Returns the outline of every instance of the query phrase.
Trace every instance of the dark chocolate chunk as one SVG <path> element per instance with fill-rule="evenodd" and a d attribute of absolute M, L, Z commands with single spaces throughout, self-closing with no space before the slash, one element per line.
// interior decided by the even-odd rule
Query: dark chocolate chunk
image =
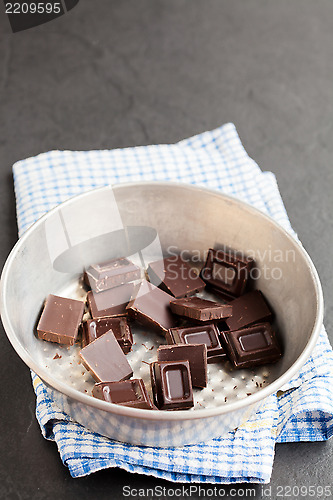
<path fill-rule="evenodd" d="M 87 300 L 89 311 L 93 319 L 104 317 L 117 317 L 126 315 L 126 308 L 134 292 L 135 286 L 133 283 L 128 283 L 117 287 L 106 290 L 97 294 L 97 293 L 90 291 L 87 295 Z"/>
<path fill-rule="evenodd" d="M 117 382 L 102 382 L 95 384 L 92 391 L 92 395 L 97 398 L 111 403 L 118 404 L 123 406 L 132 407 L 143 409 L 154 409 L 154 407 L 148 393 L 144 383 L 142 379 L 133 379 L 129 380 L 125 380 Z"/>
<path fill-rule="evenodd" d="M 248 258 L 234 251 L 226 251 L 209 249 L 206 262 L 201 271 L 200 276 L 206 283 L 206 284 L 228 300 L 238 297 L 244 293 L 249 277 L 251 269 L 254 263 L 253 259 Z"/>
<path fill-rule="evenodd" d="M 236 330 L 255 323 L 269 321 L 272 319 L 272 313 L 263 295 L 259 290 L 256 290 L 243 295 L 230 303 L 233 312 L 231 317 L 227 318 L 225 322 L 227 326 L 230 330 Z"/>
<path fill-rule="evenodd" d="M 141 275 L 141 269 L 126 258 L 117 258 L 104 263 L 91 265 L 86 271 L 84 275 L 84 279 L 94 292 L 100 292 L 112 288 L 140 279 Z"/>
<path fill-rule="evenodd" d="M 235 368 L 247 368 L 263 364 L 275 362 L 281 357 L 281 350 L 274 331 L 269 323 L 261 323 L 249 327 L 234 331 L 222 331 L 221 336 L 229 359 Z"/>
<path fill-rule="evenodd" d="M 205 344 L 207 348 L 207 359 L 208 363 L 226 360 L 226 355 L 224 347 L 221 345 L 219 337 L 219 331 L 215 324 L 211 323 L 200 326 L 194 326 L 182 328 L 171 328 L 166 335 L 166 339 L 169 344 Z"/>
<path fill-rule="evenodd" d="M 109 382 L 118 381 L 130 378 L 133 374 L 132 369 L 114 334 L 110 330 L 89 344 L 80 351 L 79 355 L 84 366 L 88 369 L 95 380 L 99 382 Z"/>
<path fill-rule="evenodd" d="M 178 315 L 202 321 L 208 321 L 226 318 L 232 315 L 232 306 L 215 302 L 197 297 L 188 297 L 190 298 L 185 298 L 173 300 L 170 303 L 170 307 L 172 312 Z"/>
<path fill-rule="evenodd" d="M 152 385 L 154 400 L 157 407 L 162 410 L 168 410 L 187 409 L 194 406 L 192 385 L 191 380 L 189 361 L 167 361 L 155 362 L 150 365 Z"/>
<path fill-rule="evenodd" d="M 207 386 L 207 348 L 205 344 L 180 344 L 174 345 L 160 346 L 157 350 L 157 361 L 177 361 L 188 360 L 189 362 L 192 384 L 193 387 L 203 388 Z"/>
<path fill-rule="evenodd" d="M 42 314 L 37 327 L 37 333 L 38 337 L 44 340 L 61 344 L 72 345 L 74 344 L 77 337 L 79 326 L 81 322 L 84 311 L 84 302 L 57 296 L 51 294 L 47 297 Z"/>
<path fill-rule="evenodd" d="M 170 295 L 146 281 L 141 284 L 136 297 L 129 303 L 127 309 L 129 316 L 136 320 L 140 323 L 151 328 L 160 333 L 165 334 L 169 329 L 177 325 L 177 318 L 174 317 L 169 307 L 170 299 Z"/>
<path fill-rule="evenodd" d="M 179 298 L 195 294 L 205 288 L 205 284 L 202 279 L 198 276 L 197 271 L 193 268 L 179 256 L 172 256 L 156 262 L 150 263 L 147 272 L 151 283 L 177 298 Z"/>
<path fill-rule="evenodd" d="M 111 329 L 125 354 L 130 352 L 133 342 L 133 338 L 130 326 L 127 321 L 126 317 L 119 317 L 117 318 L 101 318 L 88 320 L 83 323 L 82 342 L 82 346 L 84 347 Z"/>

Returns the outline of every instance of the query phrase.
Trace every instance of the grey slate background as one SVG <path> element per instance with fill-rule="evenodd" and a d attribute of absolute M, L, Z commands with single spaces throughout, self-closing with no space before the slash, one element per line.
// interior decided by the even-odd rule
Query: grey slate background
<path fill-rule="evenodd" d="M 173 142 L 230 121 L 234 122 L 248 152 L 262 168 L 275 173 L 293 226 L 314 261 L 322 281 L 326 305 L 326 325 L 332 342 L 332 298 L 333 128 L 333 5 L 330 0 L 279 0 L 146 0 L 98 1 L 81 0 L 78 6 L 65 16 L 42 26 L 11 35 L 4 11 L 0 9 L 0 221 L 1 229 L 0 261 L 2 265 L 17 237 L 11 165 L 17 160 L 52 149 L 93 149 Z M 0 498 L 16 499 L 89 498 L 92 494 L 102 498 L 122 498 L 122 487 L 127 484 L 136 488 L 172 485 L 166 482 L 117 470 L 102 471 L 86 478 L 73 480 L 61 462 L 55 445 L 43 439 L 34 416 L 35 399 L 31 388 L 29 371 L 13 351 L 1 328 L 0 339 L 1 405 Z M 333 442 L 277 445 L 270 495 L 262 496 L 261 486 L 256 487 L 256 498 L 277 498 L 277 486 L 332 486 L 332 463 Z M 310 492 L 301 498 L 312 498 Z"/>

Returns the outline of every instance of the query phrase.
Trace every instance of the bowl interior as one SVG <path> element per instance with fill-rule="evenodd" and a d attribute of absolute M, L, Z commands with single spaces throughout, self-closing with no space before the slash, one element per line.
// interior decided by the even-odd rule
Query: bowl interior
<path fill-rule="evenodd" d="M 26 363 L 51 385 L 60 381 L 65 392 L 67 386 L 79 392 L 88 392 L 93 383 L 92 379 L 77 362 L 77 352 L 38 340 L 33 333 L 45 298 L 50 293 L 84 298 L 85 291 L 79 277 L 86 265 L 120 255 L 133 256 L 147 263 L 162 252 L 166 254 L 179 253 L 191 259 L 193 265 L 200 266 L 208 249 L 229 247 L 254 257 L 256 262 L 256 272 L 253 287 L 262 290 L 275 312 L 277 329 L 284 349 L 283 358 L 277 364 L 252 370 L 232 371 L 229 366 L 210 366 L 211 378 L 216 382 L 204 396 L 198 395 L 198 404 L 193 411 L 229 403 L 252 392 L 261 390 L 264 384 L 272 384 L 291 369 L 313 340 L 314 329 L 318 321 L 320 286 L 315 270 L 302 247 L 273 221 L 256 210 L 237 200 L 203 189 L 180 185 L 161 183 L 144 183 L 114 186 L 95 190 L 75 198 L 56 208 L 36 223 L 20 240 L 10 256 L 4 269 L 2 287 L 2 315 L 9 338 Z M 142 361 L 155 359 L 154 347 L 163 341 L 154 334 L 150 337 L 145 330 L 138 327 L 136 347 L 131 354 L 131 361 L 137 367 L 136 374 L 148 380 Z M 53 358 L 56 352 L 61 353 L 61 361 L 54 362 Z M 232 390 L 237 384 L 242 388 L 241 392 Z M 73 377 L 69 379 L 67 373 L 72 370 Z M 219 394 L 212 397 L 212 389 Z"/>

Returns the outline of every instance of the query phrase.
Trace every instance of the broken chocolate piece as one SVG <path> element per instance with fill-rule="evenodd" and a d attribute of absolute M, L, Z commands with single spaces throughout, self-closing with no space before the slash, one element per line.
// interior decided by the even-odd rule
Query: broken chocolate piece
<path fill-rule="evenodd" d="M 111 329 L 125 354 L 130 352 L 133 342 L 133 338 L 130 326 L 127 321 L 126 317 L 111 318 L 105 317 L 107 318 L 101 318 L 88 320 L 83 323 L 82 342 L 82 346 L 84 347 Z"/>
<path fill-rule="evenodd" d="M 84 302 L 57 296 L 51 294 L 47 297 L 42 314 L 37 327 L 37 332 L 38 338 L 48 341 L 68 345 L 73 345 L 77 337 L 79 325 L 80 325 L 84 311 Z"/>
<path fill-rule="evenodd" d="M 221 345 L 219 337 L 219 331 L 215 324 L 211 323 L 200 326 L 174 328 L 170 329 L 166 335 L 166 339 L 169 344 L 205 344 L 207 348 L 207 362 L 210 363 L 226 360 L 227 359 L 224 347 Z"/>
<path fill-rule="evenodd" d="M 132 407 L 143 409 L 154 409 L 154 407 L 148 393 L 144 383 L 142 379 L 133 379 L 129 380 L 125 380 L 117 382 L 102 382 L 95 384 L 92 391 L 92 395 L 97 398 L 111 403 L 118 404 L 123 406 Z"/>
<path fill-rule="evenodd" d="M 157 286 L 166 292 L 174 296 L 175 298 L 179 298 L 195 294 L 205 288 L 205 284 L 202 279 L 198 276 L 197 271 L 193 268 L 179 256 L 172 256 L 159 261 L 150 263 L 147 272 L 150 282 Z"/>
<path fill-rule="evenodd" d="M 132 369 L 113 332 L 111 330 L 89 344 L 80 351 L 79 355 L 84 366 L 88 369 L 95 380 L 99 382 L 109 382 L 118 381 L 130 378 L 133 374 Z"/>
<path fill-rule="evenodd" d="M 157 361 L 177 361 L 188 360 L 189 362 L 192 384 L 193 387 L 203 388 L 207 386 L 207 348 L 205 344 L 179 344 L 175 345 L 160 346 L 157 350 Z"/>
<path fill-rule="evenodd" d="M 89 310 L 92 318 L 112 317 L 125 316 L 126 314 L 126 307 L 132 296 L 135 286 L 133 283 L 129 283 L 113 288 L 97 293 L 90 291 L 87 295 L 87 301 Z"/>
<path fill-rule="evenodd" d="M 122 258 L 114 259 L 104 263 L 91 265 L 84 274 L 84 279 L 87 285 L 89 285 L 93 291 L 100 292 L 112 288 L 140 279 L 141 275 L 141 269 L 125 257 Z"/>
<path fill-rule="evenodd" d="M 197 297 L 188 297 L 190 298 L 185 298 L 173 300 L 170 303 L 170 307 L 172 312 L 178 315 L 202 321 L 208 321 L 226 318 L 232 315 L 232 306 L 215 302 Z"/>
<path fill-rule="evenodd" d="M 187 409 L 193 407 L 194 405 L 189 361 L 167 361 L 155 362 L 150 365 L 152 385 L 154 400 L 157 407 L 162 410 L 174 410 Z"/>
<path fill-rule="evenodd" d="M 256 290 L 243 295 L 230 303 L 233 312 L 231 317 L 227 318 L 225 322 L 227 326 L 230 330 L 237 330 L 254 323 L 271 321 L 272 317 L 272 313 L 263 295 L 259 290 Z"/>
<path fill-rule="evenodd" d="M 281 350 L 276 338 L 275 333 L 270 323 L 261 323 L 249 327 L 234 331 L 222 331 L 221 336 L 229 359 L 235 368 L 247 368 L 263 364 L 276 362 L 281 356 Z"/>
<path fill-rule="evenodd" d="M 143 325 L 147 326 L 164 335 L 169 329 L 177 325 L 177 318 L 174 317 L 169 307 L 170 299 L 170 295 L 150 283 L 145 281 L 140 286 L 136 297 L 128 304 L 127 309 L 129 316 L 136 320 Z"/>
<path fill-rule="evenodd" d="M 245 257 L 239 253 L 230 250 L 228 251 L 209 249 L 206 262 L 201 271 L 200 276 L 212 289 L 228 300 L 238 297 L 244 293 L 250 274 L 251 269 L 254 263 L 253 259 Z"/>

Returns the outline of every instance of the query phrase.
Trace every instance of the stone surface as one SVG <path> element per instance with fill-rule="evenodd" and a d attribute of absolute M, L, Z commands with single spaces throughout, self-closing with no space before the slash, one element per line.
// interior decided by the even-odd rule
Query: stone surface
<path fill-rule="evenodd" d="M 331 195 L 333 143 L 332 113 L 333 109 L 333 4 L 328 0 L 263 1 L 189 0 L 132 0 L 96 2 L 82 0 L 70 13 L 45 25 L 12 35 L 2 8 L 0 12 L 0 222 L 2 229 L 0 260 L 2 265 L 17 238 L 11 165 L 17 160 L 52 149 L 73 149 L 110 148 L 175 141 L 231 121 L 235 123 L 245 147 L 262 169 L 274 171 L 293 226 L 316 265 L 323 284 L 326 306 L 326 325 L 332 342 L 333 305 L 331 256 L 333 199 Z M 81 480 L 72 480 L 60 460 L 56 447 L 42 438 L 34 415 L 35 403 L 29 372 L 1 331 L 1 399 L 2 445 L 0 455 L 0 497 L 14 499 L 92 498 L 109 498 L 111 486 L 114 499 L 121 498 L 124 485 L 138 488 L 161 486 L 172 487 L 171 483 L 114 469 L 99 472 Z M 332 484 L 333 441 L 325 443 L 278 444 L 269 495 L 264 495 L 261 486 L 254 486 L 256 498 L 277 498 L 277 486 L 324 486 Z M 12 397 L 20 390 L 20 400 Z M 253 487 L 242 485 L 237 490 Z M 233 487 L 225 487 L 226 493 L 230 492 Z M 310 493 L 301 498 L 311 498 Z"/>

